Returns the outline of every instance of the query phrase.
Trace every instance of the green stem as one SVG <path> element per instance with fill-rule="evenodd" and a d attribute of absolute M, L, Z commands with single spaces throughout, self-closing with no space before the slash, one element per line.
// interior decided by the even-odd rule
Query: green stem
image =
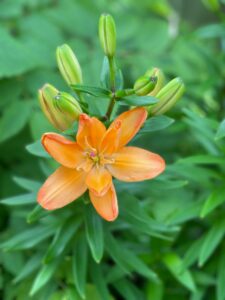
<path fill-rule="evenodd" d="M 114 57 L 108 57 L 109 64 L 110 82 L 110 86 L 112 93 L 111 99 L 106 113 L 105 119 L 108 120 L 109 120 L 113 110 L 116 100 L 115 92 L 116 88 L 116 83 L 115 79 L 116 73 L 115 75 L 114 61 Z"/>

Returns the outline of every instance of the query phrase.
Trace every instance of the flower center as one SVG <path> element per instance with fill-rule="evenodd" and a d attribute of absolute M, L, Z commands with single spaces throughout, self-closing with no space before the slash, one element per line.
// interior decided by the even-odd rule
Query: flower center
<path fill-rule="evenodd" d="M 88 152 L 87 156 L 89 156 L 89 157 L 93 162 L 94 163 L 96 164 L 100 163 L 100 159 L 99 155 L 98 155 L 96 150 L 90 150 L 92 151 Z"/>

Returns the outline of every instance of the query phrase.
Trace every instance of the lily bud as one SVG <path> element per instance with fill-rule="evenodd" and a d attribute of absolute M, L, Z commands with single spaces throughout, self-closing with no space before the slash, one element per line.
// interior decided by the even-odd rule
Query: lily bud
<path fill-rule="evenodd" d="M 50 84 L 45 84 L 39 91 L 39 101 L 43 112 L 51 124 L 56 128 L 63 131 L 71 127 L 74 121 L 78 120 L 79 116 L 82 112 L 79 104 L 76 99 L 69 94 L 68 93 L 60 92 Z"/>
<path fill-rule="evenodd" d="M 70 47 L 66 44 L 63 45 L 58 47 L 56 51 L 56 56 L 59 69 L 61 74 L 67 83 L 68 85 L 75 84 L 82 84 L 82 73 L 80 65 L 74 53 Z"/>
<path fill-rule="evenodd" d="M 113 57 L 115 53 L 116 49 L 116 29 L 114 20 L 112 16 L 108 14 L 102 14 L 99 20 L 99 37 L 101 45 L 106 56 L 111 57 Z"/>
<path fill-rule="evenodd" d="M 149 111 L 151 115 L 160 115 L 171 109 L 181 97 L 185 91 L 185 87 L 183 81 L 179 78 L 177 77 L 169 82 L 169 83 L 160 90 L 155 97 L 160 100 L 159 101 L 158 103 L 150 107 L 149 107 L 148 111 Z"/>
<path fill-rule="evenodd" d="M 161 69 L 157 68 L 154 67 L 154 68 L 149 69 L 145 74 L 145 75 L 150 77 L 154 76 L 157 77 L 157 82 L 154 88 L 149 94 L 149 95 L 154 96 L 158 93 L 163 86 L 164 82 L 164 75 Z"/>
<path fill-rule="evenodd" d="M 134 86 L 135 94 L 139 96 L 144 96 L 149 94 L 155 87 L 157 83 L 157 77 L 153 76 L 149 77 L 150 76 L 143 76 L 139 78 L 138 78 L 135 83 Z"/>

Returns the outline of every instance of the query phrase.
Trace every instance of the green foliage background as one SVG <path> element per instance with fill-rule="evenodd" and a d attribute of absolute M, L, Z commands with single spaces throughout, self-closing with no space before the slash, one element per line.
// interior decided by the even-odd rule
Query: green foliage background
<path fill-rule="evenodd" d="M 225 226 L 225 127 L 224 118 L 225 35 L 224 1 L 210 0 L 199 1 L 133 0 L 108 1 L 104 0 L 38 0 L 1 0 L 0 5 L 0 174 L 1 178 L 0 201 L 0 298 L 6 300 L 14 299 L 63 300 L 80 299 L 86 294 L 88 300 L 124 299 L 129 300 L 184 300 L 225 300 L 225 246 L 224 242 Z M 120 216 L 116 222 L 109 224 L 100 219 L 82 200 L 49 215 L 36 206 L 36 193 L 42 182 L 55 167 L 53 161 L 45 157 L 38 145 L 27 146 L 38 140 L 43 132 L 54 130 L 41 113 L 37 100 L 37 91 L 44 83 L 49 82 L 61 90 L 68 90 L 56 67 L 55 50 L 58 45 L 66 42 L 73 48 L 83 69 L 85 84 L 98 85 L 103 56 L 97 36 L 98 15 L 106 11 L 113 15 L 117 24 L 118 40 L 117 55 L 119 65 L 124 72 L 125 86 L 128 87 L 151 66 L 163 68 L 168 80 L 179 75 L 184 81 L 186 86 L 185 96 L 168 115 L 176 121 L 164 130 L 149 133 L 138 138 L 135 143 L 160 154 L 167 160 L 167 171 L 156 180 L 135 184 L 116 183 L 120 209 Z"/>

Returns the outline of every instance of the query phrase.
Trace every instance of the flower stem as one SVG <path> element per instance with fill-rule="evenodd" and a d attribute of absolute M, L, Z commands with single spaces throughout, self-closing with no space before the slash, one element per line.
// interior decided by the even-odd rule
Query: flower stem
<path fill-rule="evenodd" d="M 109 66 L 110 82 L 110 86 L 112 93 L 111 99 L 105 116 L 106 120 L 109 120 L 115 104 L 116 100 L 116 94 L 115 96 L 116 86 L 115 77 L 116 77 L 114 61 L 114 57 L 108 57 Z"/>

